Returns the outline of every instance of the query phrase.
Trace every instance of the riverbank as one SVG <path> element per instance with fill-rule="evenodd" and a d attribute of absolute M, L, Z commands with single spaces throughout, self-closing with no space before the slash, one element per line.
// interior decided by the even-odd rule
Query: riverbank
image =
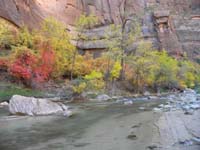
<path fill-rule="evenodd" d="M 154 137 L 152 141 L 152 145 L 154 145 L 155 149 L 164 150 L 199 150 L 200 148 L 200 110 L 198 110 L 192 115 L 186 115 L 181 111 L 168 112 L 162 113 L 161 117 L 159 118 L 157 122 L 155 122 L 155 128 Z"/>

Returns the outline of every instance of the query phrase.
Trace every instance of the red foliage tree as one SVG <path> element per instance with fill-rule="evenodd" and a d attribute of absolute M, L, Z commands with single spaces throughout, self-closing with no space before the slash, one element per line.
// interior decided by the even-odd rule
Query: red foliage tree
<path fill-rule="evenodd" d="M 46 46 L 46 48 L 40 51 L 40 56 L 39 65 L 36 67 L 35 67 L 33 71 L 34 71 L 36 81 L 41 82 L 43 82 L 49 79 L 51 75 L 51 74 L 53 71 L 53 67 L 55 63 L 55 54 L 53 50 L 48 46 Z"/>
<path fill-rule="evenodd" d="M 26 50 L 21 53 L 20 55 L 16 56 L 15 60 L 9 66 L 9 71 L 11 75 L 26 82 L 26 83 L 33 82 L 39 83 L 47 81 L 51 76 L 52 71 L 53 73 L 53 68 L 55 61 L 55 54 L 53 50 L 48 46 L 44 46 L 42 50 L 39 51 L 39 55 L 36 55 L 30 52 L 30 50 Z"/>
<path fill-rule="evenodd" d="M 32 77 L 32 70 L 33 66 L 37 63 L 37 57 L 33 54 L 27 50 L 23 51 L 20 55 L 16 56 L 16 57 L 14 61 L 9 67 L 9 71 L 11 75 L 20 79 L 26 80 L 30 80 Z"/>

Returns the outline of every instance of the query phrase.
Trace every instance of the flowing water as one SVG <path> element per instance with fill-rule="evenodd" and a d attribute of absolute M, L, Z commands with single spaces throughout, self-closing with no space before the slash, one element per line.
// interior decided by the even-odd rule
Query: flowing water
<path fill-rule="evenodd" d="M 159 115 L 154 113 L 151 111 L 153 107 L 160 104 L 160 101 L 155 101 L 151 102 L 134 102 L 134 104 L 128 106 L 120 104 L 108 103 L 94 103 L 70 104 L 76 114 L 70 118 L 58 116 L 29 117 L 25 116 L 17 117 L 9 116 L 8 110 L 0 108 L 0 150 L 134 150 L 144 150 L 151 144 L 154 132 L 153 129 L 155 120 L 159 118 Z M 140 107 L 145 107 L 145 110 L 140 110 Z"/>

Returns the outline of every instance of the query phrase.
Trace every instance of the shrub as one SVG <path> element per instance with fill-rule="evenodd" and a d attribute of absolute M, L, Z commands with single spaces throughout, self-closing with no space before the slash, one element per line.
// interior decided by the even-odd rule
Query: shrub
<path fill-rule="evenodd" d="M 116 61 L 111 71 L 110 76 L 112 80 L 117 80 L 115 79 L 119 78 L 121 69 L 122 68 L 120 62 Z"/>
<path fill-rule="evenodd" d="M 55 56 L 54 52 L 48 44 L 42 48 L 37 54 L 33 53 L 33 51 L 24 47 L 19 48 L 15 49 L 15 52 L 13 56 L 13 62 L 10 64 L 9 69 L 10 74 L 15 77 L 23 81 L 27 84 L 30 84 L 30 82 L 42 82 L 46 81 L 50 78 L 52 73 L 54 70 L 53 69 L 55 62 Z"/>
<path fill-rule="evenodd" d="M 37 59 L 35 54 L 32 53 L 30 49 L 19 49 L 21 50 L 16 49 L 16 50 L 13 62 L 10 64 L 9 69 L 10 74 L 15 77 L 19 79 L 24 81 L 27 84 L 31 84 L 28 82 L 32 79 L 32 75 L 33 67 L 37 62 Z"/>
<path fill-rule="evenodd" d="M 11 25 L 5 21 L 4 20 L 0 20 L 0 48 L 11 48 L 12 44 L 14 44 L 15 40 L 15 37 L 13 32 L 14 32 L 12 29 Z"/>
<path fill-rule="evenodd" d="M 178 61 L 175 59 L 169 56 L 166 51 L 161 51 L 163 52 L 157 52 L 157 59 L 155 61 L 157 62 L 158 66 L 159 67 L 154 70 L 155 74 L 155 84 L 159 87 L 168 87 L 170 88 L 177 87 L 178 81 L 177 75 L 178 71 Z"/>
<path fill-rule="evenodd" d="M 87 86 L 85 82 L 82 82 L 76 85 L 73 85 L 72 88 L 74 93 L 79 94 L 83 93 L 85 91 L 86 87 Z"/>
<path fill-rule="evenodd" d="M 0 69 L 7 70 L 10 62 L 9 59 L 10 58 L 3 57 L 1 58 L 0 56 Z"/>
<path fill-rule="evenodd" d="M 91 90 L 100 90 L 104 88 L 105 84 L 103 80 L 103 74 L 100 72 L 94 70 L 89 74 L 84 77 L 85 81 L 86 79 L 87 88 Z"/>
<path fill-rule="evenodd" d="M 34 47 L 34 43 L 33 39 L 34 41 L 34 36 L 32 32 L 31 33 L 25 25 L 24 27 L 20 28 L 17 35 L 16 46 L 19 47 L 23 46 L 29 48 L 29 49 L 33 49 Z"/>

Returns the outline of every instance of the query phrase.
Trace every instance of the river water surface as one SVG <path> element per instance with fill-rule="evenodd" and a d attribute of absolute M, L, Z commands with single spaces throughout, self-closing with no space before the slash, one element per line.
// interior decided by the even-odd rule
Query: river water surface
<path fill-rule="evenodd" d="M 72 109 L 77 113 L 70 118 L 58 116 L 29 117 L 24 116 L 18 117 L 9 116 L 8 110 L 0 108 L 0 150 L 145 150 L 151 144 L 154 133 L 154 123 L 159 117 L 159 115 L 152 112 L 152 108 L 160 104 L 160 101 L 155 101 L 151 102 L 134 102 L 134 104 L 126 106 L 126 105 L 110 103 L 93 103 L 71 104 Z M 141 106 L 145 108 L 145 110 L 141 110 Z"/>

